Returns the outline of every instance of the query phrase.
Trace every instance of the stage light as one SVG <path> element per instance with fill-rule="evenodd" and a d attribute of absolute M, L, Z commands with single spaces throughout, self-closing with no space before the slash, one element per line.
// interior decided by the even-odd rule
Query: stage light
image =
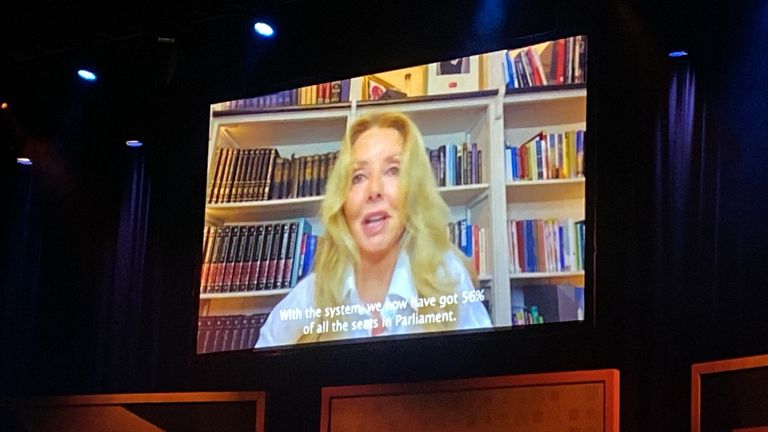
<path fill-rule="evenodd" d="M 0 103 L 0 110 L 6 111 L 7 110 L 11 107 L 10 106 L 7 102 L 4 102 Z"/>
<path fill-rule="evenodd" d="M 274 36 L 275 31 L 274 30 L 269 24 L 259 21 L 261 22 L 256 22 L 254 25 L 254 30 L 261 36 L 267 37 L 271 37 Z"/>
<path fill-rule="evenodd" d="M 126 143 L 127 146 L 136 148 L 139 147 L 143 146 L 143 142 L 142 142 L 138 140 L 127 140 Z"/>
<path fill-rule="evenodd" d="M 668 56 L 672 58 L 683 57 L 688 55 L 688 53 L 686 51 L 682 50 L 675 50 L 677 51 L 673 51 L 669 52 Z"/>
<path fill-rule="evenodd" d="M 80 69 L 77 73 L 79 77 L 86 81 L 92 82 L 96 81 L 97 77 L 94 73 L 88 70 L 84 69 Z"/>
<path fill-rule="evenodd" d="M 32 161 L 28 158 L 21 158 L 21 157 L 16 159 L 17 163 L 21 165 L 28 165 L 26 166 L 32 165 Z"/>

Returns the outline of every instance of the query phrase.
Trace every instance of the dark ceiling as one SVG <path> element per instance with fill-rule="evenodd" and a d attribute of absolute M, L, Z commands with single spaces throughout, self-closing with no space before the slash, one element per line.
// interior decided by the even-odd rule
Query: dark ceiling
<path fill-rule="evenodd" d="M 208 23 L 234 16 L 247 16 L 278 9 L 299 0 L 259 0 L 255 1 L 221 1 L 203 5 L 192 5 L 166 1 L 144 2 L 102 2 L 91 5 L 67 2 L 57 2 L 45 7 L 40 6 L 32 2 L 13 2 L 4 6 L 0 18 L 0 58 L 4 64 L 19 65 L 44 62 L 48 59 L 67 56 L 81 50 L 102 48 L 139 38 L 173 38 L 176 34 L 190 29 L 197 25 Z"/>

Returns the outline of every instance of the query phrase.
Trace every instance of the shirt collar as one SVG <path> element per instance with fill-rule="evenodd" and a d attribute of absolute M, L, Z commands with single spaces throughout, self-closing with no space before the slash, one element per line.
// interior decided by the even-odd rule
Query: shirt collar
<path fill-rule="evenodd" d="M 387 299 L 399 298 L 409 300 L 417 295 L 411 274 L 409 255 L 401 248 L 395 267 L 387 294 Z M 351 264 L 345 272 L 344 281 L 342 292 L 342 298 L 346 299 L 350 304 L 363 304 L 356 290 L 354 272 Z"/>

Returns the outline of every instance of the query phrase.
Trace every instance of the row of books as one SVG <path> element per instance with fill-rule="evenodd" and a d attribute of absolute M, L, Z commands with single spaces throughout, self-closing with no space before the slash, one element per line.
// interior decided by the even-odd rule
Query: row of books
<path fill-rule="evenodd" d="M 514 288 L 511 294 L 513 299 L 512 316 L 512 325 L 525 325 L 551 322 L 584 321 L 584 310 L 585 306 L 584 293 L 584 287 L 566 283 L 567 284 L 527 284 Z M 515 301 L 520 303 L 514 305 Z"/>
<path fill-rule="evenodd" d="M 554 85 L 586 83 L 586 36 L 574 36 L 532 46 L 507 51 L 502 66 L 506 77 L 507 89 L 514 89 Z"/>
<path fill-rule="evenodd" d="M 487 254 L 486 231 L 485 229 L 476 224 L 470 224 L 465 218 L 455 222 L 450 222 L 447 227 L 447 231 L 451 242 L 468 257 L 472 260 L 476 272 L 480 275 L 488 274 L 487 263 Z"/>
<path fill-rule="evenodd" d="M 312 226 L 304 217 L 290 221 L 245 225 L 206 226 L 204 234 L 204 249 L 201 273 L 200 293 L 218 293 L 241 292 L 289 288 L 295 286 L 300 279 L 310 271 L 317 244 L 317 236 L 312 234 Z"/>
<path fill-rule="evenodd" d="M 512 326 L 516 326 L 538 324 L 544 324 L 544 317 L 538 313 L 538 307 L 534 305 L 526 309 L 529 310 L 519 310 L 514 312 L 512 316 Z"/>
<path fill-rule="evenodd" d="M 269 315 L 268 314 L 238 315 L 200 316 L 198 320 L 197 345 L 197 353 L 205 353 L 252 349 L 258 340 L 260 330 Z"/>
<path fill-rule="evenodd" d="M 542 272 L 559 272 L 580 271 L 584 270 L 585 220 L 563 219 L 565 220 L 548 219 L 507 220 L 507 227 L 509 254 L 510 260 L 509 264 L 511 273 Z"/>
<path fill-rule="evenodd" d="M 272 181 L 269 199 L 282 199 L 306 197 L 324 195 L 326 183 L 338 156 L 338 152 L 328 152 L 328 153 L 297 157 L 293 155 L 289 158 L 278 157 L 275 161 L 274 173 Z"/>
<path fill-rule="evenodd" d="M 287 106 L 296 106 L 326 104 L 345 102 L 349 101 L 351 79 L 344 79 L 292 89 L 255 97 L 224 102 L 216 105 L 214 109 L 218 111 L 241 110 L 269 108 Z"/>
<path fill-rule="evenodd" d="M 297 157 L 293 155 L 289 158 L 282 157 L 277 148 L 266 148 L 250 149 L 226 148 L 217 148 L 213 170 L 208 187 L 207 204 L 257 201 L 315 196 L 324 194 L 326 181 L 337 158 L 337 152 L 331 152 Z"/>
<path fill-rule="evenodd" d="M 428 155 L 437 186 L 455 186 L 481 183 L 483 178 L 482 171 L 482 150 L 478 148 L 477 143 L 467 144 L 466 142 L 459 145 L 453 144 L 444 144 L 434 149 L 427 149 Z"/>
<path fill-rule="evenodd" d="M 561 179 L 584 177 L 584 147 L 586 130 L 579 129 L 558 133 L 548 133 L 543 130 L 527 141 L 516 147 L 505 143 L 505 173 L 507 182 L 526 180 Z"/>

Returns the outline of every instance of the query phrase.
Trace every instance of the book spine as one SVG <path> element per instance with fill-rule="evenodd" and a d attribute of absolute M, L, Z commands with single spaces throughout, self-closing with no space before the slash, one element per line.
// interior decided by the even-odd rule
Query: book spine
<path fill-rule="evenodd" d="M 304 258 L 303 269 L 303 275 L 306 275 L 310 273 L 313 267 L 314 255 L 316 251 L 318 240 L 318 236 L 310 234 L 307 238 L 306 249 Z"/>
<path fill-rule="evenodd" d="M 248 286 L 247 291 L 254 291 L 259 289 L 260 274 L 262 270 L 261 259 L 263 249 L 265 233 L 265 226 L 261 224 L 255 226 L 254 248 L 251 257 L 250 273 L 248 279 Z"/>
<path fill-rule="evenodd" d="M 205 285 L 200 291 L 207 293 L 213 292 L 213 288 L 217 277 L 218 267 L 219 252 L 222 246 L 223 238 L 223 227 L 215 227 L 215 238 L 211 254 L 209 266 L 205 281 L 201 282 Z"/>
<path fill-rule="evenodd" d="M 273 224 L 266 224 L 264 228 L 264 242 L 262 247 L 259 270 L 257 290 L 264 290 L 267 286 L 267 281 L 269 274 L 269 263 L 274 240 L 273 231 Z"/>
<path fill-rule="evenodd" d="M 327 180 L 329 172 L 330 157 L 330 153 L 327 153 L 320 156 L 319 184 L 318 189 L 318 195 L 324 195 L 325 193 Z"/>
<path fill-rule="evenodd" d="M 216 185 L 213 191 L 212 203 L 218 203 L 222 202 L 222 197 L 224 192 L 226 177 L 231 166 L 234 149 L 226 148 L 222 150 L 222 164 L 215 180 Z"/>
<path fill-rule="evenodd" d="M 476 273 L 480 273 L 480 227 L 476 224 L 471 224 L 472 245 L 471 243 L 472 251 L 472 257 L 473 263 Z"/>
<path fill-rule="evenodd" d="M 213 169 L 211 173 L 209 173 L 209 181 L 206 200 L 207 203 L 212 203 L 213 198 L 215 189 L 217 186 L 217 179 L 222 168 L 223 164 L 223 149 L 219 147 L 215 151 L 215 160 L 213 164 Z"/>
<path fill-rule="evenodd" d="M 290 287 L 291 281 L 296 239 L 298 228 L 298 222 L 294 221 L 289 224 L 288 233 L 286 240 L 283 247 L 284 252 L 284 256 L 281 268 L 280 285 L 278 288 L 284 289 Z"/>
<path fill-rule="evenodd" d="M 236 290 L 239 292 L 247 291 L 248 287 L 248 281 L 250 274 L 254 247 L 255 233 L 255 225 L 248 225 L 246 228 L 246 233 L 245 244 L 243 254 L 241 261 L 241 268 L 239 272 L 239 276 L 236 280 Z"/>
<path fill-rule="evenodd" d="M 584 177 L 584 152 L 585 130 L 576 130 L 576 156 L 577 160 L 576 167 L 576 177 Z"/>
<path fill-rule="evenodd" d="M 312 160 L 311 156 L 304 156 L 303 161 L 304 167 L 302 179 L 301 192 L 300 196 L 303 197 L 311 196 L 312 172 Z"/>
<path fill-rule="evenodd" d="M 280 241 L 282 237 L 282 224 L 278 223 L 272 224 L 272 238 L 269 251 L 267 255 L 267 267 L 266 276 L 264 282 L 264 289 L 269 290 L 275 288 L 275 267 L 277 263 L 277 256 L 280 250 Z"/>
<path fill-rule="evenodd" d="M 340 101 L 343 102 L 349 102 L 350 100 L 350 93 L 351 79 L 345 79 L 341 81 Z"/>
<path fill-rule="evenodd" d="M 266 168 L 266 172 L 264 177 L 265 181 L 261 194 L 262 197 L 261 200 L 268 200 L 270 195 L 270 189 L 273 178 L 273 173 L 276 159 L 278 155 L 277 149 L 271 147 L 268 151 L 268 155 Z"/>
<path fill-rule="evenodd" d="M 288 244 L 290 240 L 290 223 L 283 223 L 281 226 L 281 239 L 274 272 L 274 279 L 273 288 L 278 289 L 283 288 L 284 267 L 287 254 Z"/>
<path fill-rule="evenodd" d="M 232 168 L 229 174 L 224 193 L 224 202 L 233 202 L 235 196 L 236 190 L 238 186 L 236 181 L 242 166 L 243 158 L 243 151 L 239 149 L 234 149 L 234 155 L 232 163 Z"/>
<path fill-rule="evenodd" d="M 566 39 L 560 39 L 554 42 L 556 46 L 557 64 L 556 73 L 555 79 L 558 84 L 565 84 L 565 61 Z"/>
<path fill-rule="evenodd" d="M 221 248 L 219 249 L 216 267 L 216 277 L 213 283 L 212 292 L 221 292 L 225 278 L 225 273 L 226 265 L 232 239 L 230 226 L 225 226 L 222 235 Z"/>
<path fill-rule="evenodd" d="M 342 85 L 341 80 L 337 80 L 330 83 L 330 103 L 337 103 L 341 102 L 341 87 Z"/>
<path fill-rule="evenodd" d="M 240 226 L 239 231 L 237 251 L 233 267 L 231 281 L 229 287 L 229 292 L 235 292 L 240 291 L 240 281 L 242 274 L 244 262 L 246 255 L 248 236 L 248 226 Z"/>
<path fill-rule="evenodd" d="M 211 226 L 206 226 L 204 229 L 204 249 L 202 257 L 201 271 L 200 276 L 200 293 L 205 292 L 207 278 L 209 273 L 211 257 L 215 240 L 215 227 Z"/>
<path fill-rule="evenodd" d="M 229 292 L 231 286 L 237 253 L 239 247 L 240 231 L 240 226 L 231 226 L 230 237 L 223 274 L 221 286 L 219 292 Z"/>

